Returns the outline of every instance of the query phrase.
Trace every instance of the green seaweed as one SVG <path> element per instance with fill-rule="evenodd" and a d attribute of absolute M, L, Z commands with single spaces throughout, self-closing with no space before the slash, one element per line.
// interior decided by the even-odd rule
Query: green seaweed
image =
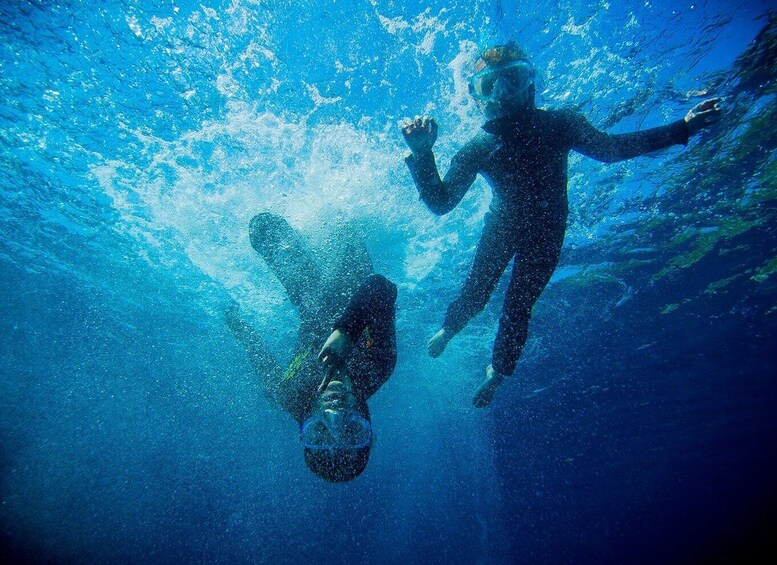
<path fill-rule="evenodd" d="M 710 283 L 707 287 L 704 292 L 706 294 L 715 294 L 719 291 L 727 286 L 735 280 L 741 277 L 743 274 L 735 274 L 733 276 Z"/>
<path fill-rule="evenodd" d="M 679 308 L 679 304 L 668 304 L 664 306 L 665 307 L 661 310 L 660 314 L 665 315 L 670 313 L 678 309 Z"/>
<path fill-rule="evenodd" d="M 756 270 L 756 274 L 750 278 L 755 281 L 760 283 L 765 281 L 772 275 L 777 272 L 777 257 L 770 260 Z"/>
<path fill-rule="evenodd" d="M 731 248 L 720 248 L 717 253 L 722 256 L 731 253 L 747 251 L 751 249 L 752 246 L 741 244 Z"/>
<path fill-rule="evenodd" d="M 695 245 L 689 252 L 672 258 L 667 265 L 652 277 L 653 282 L 658 280 L 678 269 L 685 269 L 696 263 L 713 250 L 718 242 L 722 240 L 727 240 L 744 233 L 761 224 L 761 221 L 748 221 L 737 218 L 733 218 L 724 221 L 717 230 L 713 232 L 702 233 L 696 232 Z"/>
<path fill-rule="evenodd" d="M 773 127 L 777 120 L 777 104 L 771 103 L 765 109 L 748 121 L 745 129 L 738 135 L 736 147 L 731 156 L 737 161 L 751 160 L 754 156 L 762 155 L 771 150 L 777 147 L 777 130 Z"/>
<path fill-rule="evenodd" d="M 694 228 L 688 228 L 676 235 L 668 245 L 669 248 L 677 247 L 687 242 L 695 237 L 699 235 L 698 229 Z"/>
<path fill-rule="evenodd" d="M 611 284 L 624 285 L 622 277 L 632 272 L 636 269 L 642 266 L 655 263 L 655 259 L 632 259 L 621 262 L 590 266 L 573 275 L 571 275 L 555 283 L 556 285 L 580 288 L 588 287 L 597 284 Z"/>
<path fill-rule="evenodd" d="M 777 158 L 772 158 L 767 162 L 763 168 L 757 175 L 758 184 L 753 190 L 750 195 L 751 205 L 756 205 L 777 200 Z"/>

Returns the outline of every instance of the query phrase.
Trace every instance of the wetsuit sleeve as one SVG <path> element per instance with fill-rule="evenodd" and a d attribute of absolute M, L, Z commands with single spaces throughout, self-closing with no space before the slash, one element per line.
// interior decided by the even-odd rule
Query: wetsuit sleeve
<path fill-rule="evenodd" d="M 582 154 L 604 162 L 614 162 L 628 159 L 672 146 L 676 144 L 687 144 L 689 136 L 686 121 L 680 120 L 667 125 L 636 132 L 623 134 L 608 134 L 598 130 L 583 117 L 578 114 L 569 114 L 567 132 L 571 136 L 570 143 L 572 149 Z"/>
<path fill-rule="evenodd" d="M 405 159 L 421 198 L 430 210 L 437 215 L 443 215 L 451 211 L 459 203 L 475 180 L 479 169 L 474 145 L 471 141 L 454 156 L 449 170 L 444 179 L 440 178 L 433 153 L 430 151 L 416 155 L 412 154 Z"/>
<path fill-rule="evenodd" d="M 347 363 L 357 396 L 366 400 L 371 396 L 388 380 L 394 369 L 397 360 L 395 322 L 395 305 L 397 290 L 395 285 L 380 275 L 372 275 L 364 283 L 350 302 L 343 316 L 335 322 L 334 327 L 346 333 L 354 344 L 354 350 Z"/>
<path fill-rule="evenodd" d="M 370 275 L 350 301 L 343 315 L 334 322 L 333 327 L 340 330 L 346 334 L 352 342 L 356 342 L 364 330 L 368 327 L 373 340 L 377 343 L 383 338 L 393 337 L 394 332 L 395 305 L 397 294 L 397 287 L 382 275 Z"/>

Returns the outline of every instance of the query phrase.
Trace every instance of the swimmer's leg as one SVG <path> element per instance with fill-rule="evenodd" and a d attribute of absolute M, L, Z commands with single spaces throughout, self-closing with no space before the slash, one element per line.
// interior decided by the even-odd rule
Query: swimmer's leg
<path fill-rule="evenodd" d="M 528 327 L 532 309 L 551 277 L 557 266 L 564 237 L 563 229 L 554 233 L 550 230 L 545 230 L 544 237 L 533 237 L 530 242 L 523 243 L 514 264 L 510 284 L 507 291 L 493 351 L 492 363 L 495 370 L 504 375 L 512 375 L 528 335 Z"/>
<path fill-rule="evenodd" d="M 492 356 L 492 364 L 486 369 L 486 376 L 475 395 L 473 402 L 478 408 L 488 406 L 506 376 L 512 376 L 528 335 L 528 327 L 532 308 L 546 286 L 557 266 L 563 242 L 566 225 L 564 218 L 530 226 L 525 235 L 518 243 L 518 254 L 514 263 L 510 284 L 506 295 Z"/>
<path fill-rule="evenodd" d="M 340 316 L 348 303 L 362 285 L 373 272 L 373 264 L 366 246 L 365 238 L 357 226 L 350 224 L 339 224 L 330 232 L 322 243 L 316 246 L 316 252 L 321 268 L 322 288 L 326 289 L 326 296 L 322 298 L 322 303 L 326 304 L 328 315 L 325 317 L 333 319 Z"/>
<path fill-rule="evenodd" d="M 300 307 L 308 306 L 320 287 L 320 272 L 314 260 L 313 255 L 304 239 L 282 217 L 265 212 L 255 215 L 249 226 L 249 234 L 252 247 L 264 258 L 285 289 L 293 305 Z"/>
<path fill-rule="evenodd" d="M 485 224 L 470 271 L 460 293 L 448 308 L 442 329 L 433 336 L 428 345 L 429 354 L 433 357 L 439 356 L 443 351 L 452 337 L 456 335 L 474 316 L 483 310 L 508 263 L 515 253 L 515 233 L 498 221 L 489 212 Z"/>

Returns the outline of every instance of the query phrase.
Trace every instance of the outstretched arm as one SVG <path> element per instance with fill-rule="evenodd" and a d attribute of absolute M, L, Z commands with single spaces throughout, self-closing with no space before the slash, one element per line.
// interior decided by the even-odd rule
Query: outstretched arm
<path fill-rule="evenodd" d="M 437 123 L 431 118 L 417 116 L 413 121 L 404 125 L 402 130 L 405 140 L 412 152 L 405 160 L 417 187 L 420 197 L 431 211 L 438 215 L 446 214 L 458 204 L 474 181 L 478 171 L 477 163 L 469 147 L 465 147 L 454 156 L 450 169 L 443 180 L 438 172 L 432 148 L 437 136 Z"/>
<path fill-rule="evenodd" d="M 672 146 L 676 144 L 687 144 L 689 134 L 686 122 L 681 120 L 668 125 L 636 132 L 624 134 L 608 134 L 598 130 L 581 116 L 575 115 L 571 130 L 573 136 L 572 149 L 600 161 L 607 162 L 615 162 L 628 159 Z"/>
<path fill-rule="evenodd" d="M 572 136 L 572 149 L 595 159 L 606 162 L 621 161 L 679 144 L 687 144 L 689 137 L 718 119 L 720 111 L 716 103 L 721 99 L 709 99 L 695 106 L 682 120 L 663 126 L 626 134 L 607 134 L 596 129 L 584 117 L 577 115 L 571 115 L 569 128 Z"/>

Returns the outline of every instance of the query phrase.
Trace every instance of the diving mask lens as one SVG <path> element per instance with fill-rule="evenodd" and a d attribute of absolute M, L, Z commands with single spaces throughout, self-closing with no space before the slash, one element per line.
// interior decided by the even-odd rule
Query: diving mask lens
<path fill-rule="evenodd" d="M 353 413 L 348 415 L 340 425 L 335 425 L 319 415 L 313 417 L 304 422 L 301 432 L 301 440 L 305 448 L 312 449 L 335 449 L 340 448 L 353 449 L 365 447 L 371 443 L 371 425 L 367 420 L 357 414 Z"/>
<path fill-rule="evenodd" d="M 528 61 L 521 60 L 494 67 L 488 67 L 479 72 L 472 77 L 469 84 L 470 93 L 477 99 L 483 101 L 491 101 L 508 98 L 525 91 L 534 83 L 534 69 Z"/>

